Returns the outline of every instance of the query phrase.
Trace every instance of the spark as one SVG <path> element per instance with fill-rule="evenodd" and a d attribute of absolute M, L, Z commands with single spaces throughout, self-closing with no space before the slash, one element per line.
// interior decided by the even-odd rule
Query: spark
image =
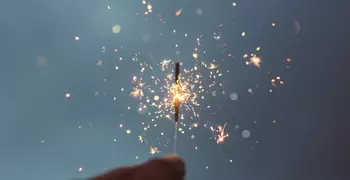
<path fill-rule="evenodd" d="M 183 9 L 182 8 L 178 10 L 177 10 L 175 14 L 176 16 L 180 16 L 180 14 L 181 14 Z"/>
<path fill-rule="evenodd" d="M 130 96 L 135 97 L 133 98 L 138 98 L 142 99 L 144 97 L 144 93 L 142 89 L 142 87 L 143 87 L 145 83 L 144 83 L 140 81 L 136 86 L 135 88 L 134 86 L 132 93 L 131 91 Z"/>
<path fill-rule="evenodd" d="M 163 60 L 160 64 L 161 64 L 162 71 L 163 71 L 168 68 L 168 66 L 171 61 L 172 60 L 165 60 L 167 59 Z"/>
<path fill-rule="evenodd" d="M 160 153 L 159 149 L 156 147 L 151 146 L 150 149 L 149 153 L 155 155 L 153 154 L 157 154 Z"/>
<path fill-rule="evenodd" d="M 103 61 L 102 60 L 98 60 L 97 63 L 98 66 L 102 66 Z"/>
<path fill-rule="evenodd" d="M 216 69 L 218 66 L 216 64 L 212 63 L 210 63 L 208 69 Z"/>
<path fill-rule="evenodd" d="M 138 138 L 141 143 L 143 143 L 143 138 L 140 134 L 138 137 Z"/>
<path fill-rule="evenodd" d="M 260 68 L 261 65 L 260 65 L 262 61 L 261 61 L 260 57 L 258 57 L 255 55 L 254 55 L 250 58 L 249 63 L 250 64 L 252 64 L 257 67 Z"/>
<path fill-rule="evenodd" d="M 216 129 L 212 127 L 211 126 L 211 131 L 214 133 L 219 133 L 214 136 L 214 137 L 217 143 L 217 144 L 221 144 L 225 141 L 225 137 L 226 138 L 229 136 L 228 133 L 225 132 L 225 129 L 227 124 L 226 122 L 223 126 L 219 125 L 217 127 L 217 129 Z"/>
<path fill-rule="evenodd" d="M 142 4 L 146 7 L 146 9 L 144 13 L 146 15 L 147 15 L 152 12 L 152 6 L 149 2 L 148 4 L 145 0 L 142 0 Z"/>
<path fill-rule="evenodd" d="M 177 84 L 171 83 L 167 78 L 167 82 L 164 87 L 167 91 L 168 96 L 162 101 L 158 105 L 159 110 L 164 112 L 167 113 L 166 117 L 170 118 L 170 113 L 172 113 L 172 109 L 174 108 L 174 102 L 178 100 L 179 100 L 187 110 L 194 110 L 194 106 L 199 106 L 198 102 L 197 101 L 197 95 L 193 88 L 195 88 L 189 82 L 180 77 L 178 82 Z"/>
<path fill-rule="evenodd" d="M 271 79 L 271 82 L 272 86 L 276 87 L 277 84 L 275 84 L 279 82 L 282 86 L 284 83 L 284 81 L 280 78 L 282 77 L 278 76 L 275 78 Z"/>
<path fill-rule="evenodd" d="M 199 56 L 197 53 L 193 53 L 192 55 L 194 60 L 197 60 Z"/>
<path fill-rule="evenodd" d="M 132 77 L 132 81 L 133 87 L 130 95 L 140 101 L 138 104 L 137 111 L 141 114 L 140 112 L 144 112 L 144 105 L 147 105 L 147 115 L 151 117 L 152 121 L 142 121 L 143 133 L 138 137 L 140 142 L 148 142 L 145 140 L 147 132 L 151 130 L 149 129 L 159 127 L 157 121 L 158 120 L 172 120 L 174 112 L 174 102 L 179 101 L 181 102 L 179 119 L 180 118 L 178 130 L 181 134 L 194 134 L 185 132 L 185 131 L 200 127 L 198 122 L 195 122 L 200 119 L 201 101 L 206 96 L 211 95 L 215 97 L 221 95 L 226 96 L 224 92 L 219 93 L 223 85 L 218 78 L 224 75 L 222 71 L 221 71 L 217 60 L 213 60 L 208 62 L 203 58 L 203 60 L 198 60 L 198 57 L 206 52 L 200 47 L 204 46 L 201 42 L 203 36 L 201 35 L 195 39 L 194 46 L 192 50 L 192 57 L 196 61 L 183 61 L 186 63 L 181 63 L 183 70 L 178 79 L 177 83 L 174 83 L 174 71 L 170 66 L 176 63 L 172 60 L 168 59 L 163 59 L 153 67 L 146 62 L 140 60 L 137 54 L 132 60 L 134 63 L 138 64 L 140 69 L 139 74 Z M 217 138 L 219 138 L 222 142 L 227 136 L 224 135 Z M 162 138 L 166 137 L 166 135 L 162 133 Z M 151 71 L 151 74 L 147 74 L 147 71 Z M 210 109 L 216 109 L 213 105 Z M 203 82 L 209 80 L 208 84 Z M 173 31 L 175 36 L 176 30 Z M 186 123 L 190 123 L 189 127 Z M 129 105 L 128 109 L 131 109 Z"/>

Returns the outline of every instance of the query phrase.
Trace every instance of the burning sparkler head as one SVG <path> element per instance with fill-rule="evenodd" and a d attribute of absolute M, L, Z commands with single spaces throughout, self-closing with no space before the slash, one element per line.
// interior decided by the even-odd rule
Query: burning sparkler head
<path fill-rule="evenodd" d="M 176 63 L 175 66 L 175 84 L 173 85 L 174 93 L 173 101 L 174 109 L 174 116 L 175 122 L 178 122 L 179 111 L 180 105 L 180 87 L 179 81 L 180 75 L 180 63 Z"/>

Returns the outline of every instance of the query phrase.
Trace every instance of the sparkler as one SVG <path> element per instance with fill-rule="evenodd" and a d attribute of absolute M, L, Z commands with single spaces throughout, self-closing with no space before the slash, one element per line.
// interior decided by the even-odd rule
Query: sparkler
<path fill-rule="evenodd" d="M 176 90 L 175 88 L 174 104 L 174 108 L 175 110 L 174 115 L 174 119 L 176 123 L 178 122 L 179 110 L 180 104 L 180 100 L 178 96 L 179 92 L 179 88 L 180 84 L 179 85 L 180 69 L 180 63 L 177 62 L 175 65 L 175 86 Z"/>
<path fill-rule="evenodd" d="M 179 95 L 180 85 L 179 81 L 180 75 L 180 64 L 178 61 L 175 65 L 175 86 L 174 103 L 174 118 L 175 122 L 174 143 L 174 152 L 176 155 L 177 134 L 178 122 L 179 113 L 180 103 Z"/>
<path fill-rule="evenodd" d="M 143 133 L 137 137 L 140 143 L 148 144 L 148 140 L 147 136 L 150 129 L 160 127 L 157 120 L 168 119 L 171 124 L 173 116 L 175 127 L 173 136 L 174 140 L 174 152 L 176 155 L 177 147 L 177 133 L 185 134 L 186 129 L 190 130 L 201 127 L 198 122 L 186 121 L 191 120 L 195 121 L 200 119 L 200 112 L 202 112 L 205 106 L 215 115 L 222 104 L 219 104 L 215 107 L 207 105 L 208 100 L 203 100 L 221 95 L 226 96 L 223 86 L 224 79 L 220 77 L 225 74 L 235 70 L 230 67 L 220 65 L 220 61 L 227 61 L 226 56 L 231 59 L 235 56 L 230 49 L 230 42 L 225 37 L 220 30 L 214 32 L 214 36 L 208 35 L 215 40 L 215 44 L 208 46 L 201 41 L 207 36 L 201 32 L 196 38 L 187 34 L 179 34 L 183 32 L 174 29 L 171 34 L 177 38 L 184 35 L 185 40 L 196 40 L 191 49 L 192 55 L 192 60 L 186 61 L 180 74 L 180 62 L 174 63 L 171 59 L 164 59 L 159 64 L 155 57 L 157 55 L 150 52 L 146 53 L 146 58 L 142 57 L 140 52 L 135 52 L 131 61 L 141 67 L 139 74 L 132 79 L 133 86 L 129 95 L 139 102 L 137 112 L 141 114 L 145 114 L 148 108 L 147 116 L 151 117 L 152 121 L 142 121 Z M 205 128 L 210 127 L 213 137 L 217 144 L 222 144 L 229 135 L 225 130 L 227 124 L 215 126 L 210 126 L 208 121 L 204 126 Z M 260 56 L 256 54 L 244 54 L 243 57 L 246 65 L 253 66 L 260 68 L 263 62 Z M 114 53 L 118 53 L 118 66 L 115 66 L 115 70 L 121 70 L 123 61 L 123 46 L 114 49 Z M 144 7 L 144 15 L 149 15 L 153 12 L 152 5 L 148 0 L 141 0 Z M 285 83 L 279 75 L 271 78 L 271 84 L 275 87 Z M 223 55 L 215 55 L 214 60 L 210 59 L 211 57 L 205 55 L 213 52 L 209 47 L 219 48 Z M 162 139 L 157 138 L 158 145 L 165 139 L 166 142 L 164 146 L 168 148 L 170 130 L 164 137 L 161 131 Z M 156 154 L 160 152 L 158 147 L 150 146 L 149 154 Z M 112 33 L 119 33 L 121 28 L 117 23 L 112 28 Z M 97 60 L 97 67 L 104 67 L 105 63 L 101 60 Z M 250 132 L 246 130 L 241 134 L 245 138 L 250 137 Z M 174 49 L 178 56 L 180 53 L 180 46 L 176 44 Z M 238 95 L 235 93 L 231 93 L 230 98 L 237 101 Z M 159 13 L 158 18 L 163 25 L 167 23 Z M 181 15 L 183 9 L 182 8 L 175 12 L 176 17 Z M 203 10 L 197 7 L 197 15 L 201 15 Z M 247 32 L 241 32 L 242 39 L 247 36 Z M 261 51 L 261 46 L 255 46 L 257 53 Z M 147 62 L 142 59 L 152 59 L 152 65 Z M 131 130 L 127 129 L 124 134 L 131 135 Z M 283 59 L 289 64 L 292 60 L 291 58 Z M 72 95 L 67 93 L 65 98 L 69 99 Z M 175 72 L 169 73 L 171 71 L 175 63 Z M 106 49 L 103 45 L 102 52 L 106 54 Z M 80 40 L 79 36 L 74 36 L 74 40 Z M 248 92 L 253 94 L 253 90 L 249 88 Z M 131 105 L 127 105 L 128 110 L 132 109 Z M 178 124 L 178 119 L 185 120 Z M 234 1 L 231 6 L 237 6 Z M 193 133 L 190 139 L 195 139 Z M 108 4 L 107 9 L 112 10 Z M 276 27 L 275 22 L 271 26 Z M 221 29 L 225 27 L 220 24 Z M 299 25 L 295 19 L 295 24 Z M 142 38 L 148 42 L 147 38 Z M 118 98 L 113 97 L 114 101 Z M 199 149 L 196 145 L 195 150 Z M 94 93 L 97 96 L 99 92 Z M 286 68 L 290 68 L 288 64 Z M 124 91 L 123 87 L 120 91 Z M 238 124 L 235 128 L 239 128 Z M 136 155 L 136 159 L 140 158 Z M 82 168 L 78 171 L 83 171 Z"/>

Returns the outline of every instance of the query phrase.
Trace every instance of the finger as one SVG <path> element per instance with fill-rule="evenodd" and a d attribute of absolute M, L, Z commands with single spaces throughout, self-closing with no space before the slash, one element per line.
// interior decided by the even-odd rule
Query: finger
<path fill-rule="evenodd" d="M 164 158 L 162 159 L 175 160 L 179 160 L 183 161 L 182 158 L 181 158 L 175 154 L 169 154 L 167 155 L 161 158 Z"/>
<path fill-rule="evenodd" d="M 172 165 L 174 168 L 174 170 L 185 175 L 186 171 L 185 173 L 185 164 L 183 159 L 178 156 L 174 154 L 169 154 L 171 155 L 167 155 L 162 158 L 163 159 L 167 161 L 170 161 L 168 162 L 173 164 Z"/>

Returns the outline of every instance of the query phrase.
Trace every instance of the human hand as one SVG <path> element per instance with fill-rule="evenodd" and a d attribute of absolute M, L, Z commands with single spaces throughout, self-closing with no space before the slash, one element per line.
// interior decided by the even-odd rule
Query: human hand
<path fill-rule="evenodd" d="M 173 155 L 168 155 L 161 158 L 155 158 L 148 161 L 142 164 L 128 167 L 123 167 L 109 171 L 103 174 L 96 177 L 89 179 L 92 180 L 184 180 L 185 172 L 186 174 L 184 161 L 180 157 Z"/>

